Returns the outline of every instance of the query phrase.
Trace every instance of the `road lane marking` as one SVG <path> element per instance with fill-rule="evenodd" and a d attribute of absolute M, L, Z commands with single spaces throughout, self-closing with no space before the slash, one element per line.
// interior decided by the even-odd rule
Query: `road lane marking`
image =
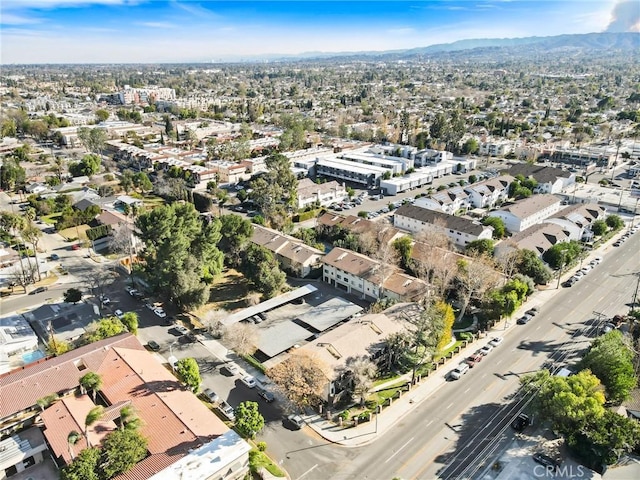
<path fill-rule="evenodd" d="M 315 465 L 305 472 L 300 476 L 299 476 L 297 480 L 299 480 L 303 478 L 306 475 L 315 469 L 318 465 L 319 464 L 315 464 Z"/>
<path fill-rule="evenodd" d="M 445 408 L 447 409 L 451 408 L 453 405 L 453 403 L 451 403 Z"/>
<path fill-rule="evenodd" d="M 433 420 L 432 420 L 428 422 L 425 427 L 429 427 L 433 422 Z"/>
<path fill-rule="evenodd" d="M 386 463 L 388 462 L 394 457 L 403 449 L 410 443 L 412 442 L 412 440 L 416 437 L 411 437 L 411 439 L 410 439 L 403 445 L 393 454 L 384 462 Z"/>
<path fill-rule="evenodd" d="M 466 389 L 463 393 L 466 393 L 470 391 L 470 387 Z"/>

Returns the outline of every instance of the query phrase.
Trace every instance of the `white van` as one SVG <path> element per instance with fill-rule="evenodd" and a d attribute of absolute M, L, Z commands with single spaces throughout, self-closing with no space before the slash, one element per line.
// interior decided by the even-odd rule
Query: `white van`
<path fill-rule="evenodd" d="M 452 370 L 450 374 L 451 377 L 456 380 L 461 378 L 462 375 L 466 374 L 470 367 L 467 363 L 460 363 L 457 367 Z"/>

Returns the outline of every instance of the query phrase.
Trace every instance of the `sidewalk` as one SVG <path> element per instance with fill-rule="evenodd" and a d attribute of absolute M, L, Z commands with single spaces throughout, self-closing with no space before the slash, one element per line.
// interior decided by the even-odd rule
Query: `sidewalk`
<path fill-rule="evenodd" d="M 383 409 L 382 413 L 373 416 L 372 420 L 353 427 L 341 427 L 317 413 L 301 415 L 310 428 L 329 441 L 347 447 L 357 447 L 371 443 L 384 434 L 405 416 L 433 394 L 447 381 L 448 372 L 465 358 L 488 343 L 493 336 L 505 336 L 516 326 L 516 322 L 508 319 L 499 322 L 481 338 L 469 344 L 432 374 L 422 378 L 421 382 L 405 392 L 389 406 Z M 209 335 L 200 335 L 199 340 L 213 355 L 222 361 L 233 361 L 245 372 L 253 376 L 263 385 L 270 385 L 270 380 L 256 368 L 248 364 Z M 522 305 L 513 317 L 517 318 L 527 310 L 535 306 L 540 307 L 562 289 L 557 287 L 557 279 L 553 279 L 545 290 L 539 290 L 532 294 L 526 304 Z M 596 251 L 590 252 L 585 261 L 604 254 L 619 235 L 616 235 Z M 566 271 L 562 276 L 560 282 L 573 275 L 575 267 Z M 394 384 L 402 378 L 392 380 Z"/>

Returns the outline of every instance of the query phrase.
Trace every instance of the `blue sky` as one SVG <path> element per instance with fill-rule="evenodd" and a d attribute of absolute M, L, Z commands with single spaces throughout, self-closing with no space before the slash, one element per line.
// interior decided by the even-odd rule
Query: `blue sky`
<path fill-rule="evenodd" d="M 321 1 L 283 1 L 131 0 L 2 0 L 0 4 L 0 63 L 142 63 L 208 61 L 269 54 L 297 54 L 307 52 L 375 51 L 411 48 L 472 38 L 496 38 L 537 36 L 604 31 L 612 20 L 615 0 L 469 0 Z"/>

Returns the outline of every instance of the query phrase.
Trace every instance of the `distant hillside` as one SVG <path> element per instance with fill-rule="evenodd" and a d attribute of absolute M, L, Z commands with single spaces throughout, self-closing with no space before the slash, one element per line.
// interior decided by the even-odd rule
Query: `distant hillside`
<path fill-rule="evenodd" d="M 297 55 L 277 55 L 261 56 L 265 61 L 325 60 L 338 61 L 342 60 L 387 61 L 450 58 L 487 59 L 498 60 L 502 58 L 526 58 L 533 55 L 553 55 L 562 52 L 570 52 L 574 54 L 588 54 L 612 52 L 626 54 L 633 58 L 638 58 L 640 50 L 640 33 L 607 33 L 572 34 L 544 37 L 505 38 L 487 39 L 472 39 L 462 40 L 447 44 L 438 44 L 406 50 L 349 52 L 332 53 L 324 52 L 307 52 Z"/>

